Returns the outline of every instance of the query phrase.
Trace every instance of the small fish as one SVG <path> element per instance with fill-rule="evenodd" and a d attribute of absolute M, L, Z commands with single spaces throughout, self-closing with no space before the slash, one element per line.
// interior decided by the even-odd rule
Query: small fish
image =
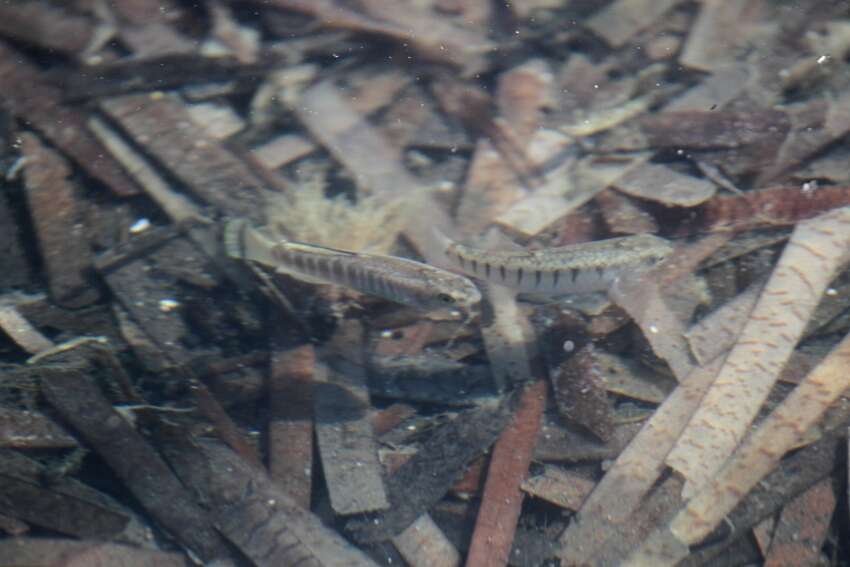
<path fill-rule="evenodd" d="M 672 247 L 668 241 L 649 234 L 617 238 L 534 251 L 491 251 L 473 248 L 454 242 L 445 235 L 437 234 L 450 261 L 466 274 L 525 293 L 552 295 L 607 291 L 613 282 L 625 274 L 650 267 L 670 254 Z"/>
<path fill-rule="evenodd" d="M 266 230 L 254 227 L 247 220 L 237 219 L 225 224 L 223 238 L 225 251 L 230 257 L 255 262 L 312 283 L 341 285 L 365 294 L 377 296 L 425 311 L 459 310 L 469 315 L 479 304 L 482 294 L 468 278 L 426 264 L 399 257 L 346 251 L 315 245 L 295 242 L 271 235 Z"/>

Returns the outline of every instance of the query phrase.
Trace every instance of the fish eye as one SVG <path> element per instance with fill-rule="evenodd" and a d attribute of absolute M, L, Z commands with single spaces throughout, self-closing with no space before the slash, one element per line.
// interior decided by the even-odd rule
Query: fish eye
<path fill-rule="evenodd" d="M 438 300 L 442 302 L 443 303 L 450 304 L 454 304 L 455 302 L 455 298 L 450 295 L 445 293 L 442 293 L 437 296 Z"/>

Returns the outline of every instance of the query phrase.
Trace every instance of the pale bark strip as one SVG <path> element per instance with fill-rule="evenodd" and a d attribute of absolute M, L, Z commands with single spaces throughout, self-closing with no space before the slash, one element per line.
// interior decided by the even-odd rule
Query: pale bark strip
<path fill-rule="evenodd" d="M 694 356 L 701 365 L 726 351 L 733 347 L 743 326 L 755 305 L 764 286 L 764 281 L 754 284 L 692 326 L 685 335 Z"/>
<path fill-rule="evenodd" d="M 850 258 L 850 207 L 835 210 L 798 225 L 737 343 L 676 446 L 667 457 L 667 464 L 682 473 L 689 482 L 685 485 L 684 496 L 695 494 L 719 469 L 742 439 L 791 354 L 820 298 L 840 267 Z"/>
<path fill-rule="evenodd" d="M 342 91 L 329 81 L 324 81 L 305 90 L 294 109 L 295 114 L 315 139 L 333 155 L 351 174 L 360 191 L 365 195 L 374 195 L 383 203 L 394 203 L 403 198 L 406 223 L 404 233 L 414 246 L 429 262 L 433 263 L 442 259 L 442 254 L 433 234 L 434 227 L 443 232 L 450 232 L 451 222 L 448 215 L 419 181 L 404 167 L 402 152 L 381 135 L 365 118 L 352 107 Z"/>
<path fill-rule="evenodd" d="M 498 390 L 504 390 L 510 384 L 523 382 L 531 378 L 532 374 L 530 360 L 534 355 L 534 333 L 527 318 L 520 309 L 516 301 L 516 292 L 499 285 L 490 285 L 484 292 L 492 307 L 493 313 L 492 322 L 481 327 L 482 337 L 495 384 Z"/>
<path fill-rule="evenodd" d="M 9 300 L 7 296 L 0 297 L 0 330 L 21 348 L 30 354 L 34 355 L 51 349 L 55 347 L 54 343 L 34 327 L 16 308 L 13 300 Z"/>
<path fill-rule="evenodd" d="M 722 360 L 718 360 L 704 368 L 697 368 L 670 395 L 621 454 L 584 503 L 578 515 L 561 537 L 562 552 L 561 557 L 562 565 L 587 565 L 590 557 L 605 545 L 607 541 L 623 529 L 631 514 L 641 503 L 643 498 L 655 483 L 663 469 L 663 461 L 688 421 L 719 370 Z"/>
<path fill-rule="evenodd" d="M 846 371 L 850 363 L 850 334 L 831 352 L 763 423 L 709 482 L 672 521 L 669 526 L 657 531 L 630 561 L 629 565 L 652 565 L 675 564 L 671 559 L 659 564 L 659 545 L 663 542 L 670 544 L 672 536 L 680 546 L 694 545 L 706 537 L 754 486 L 758 484 L 778 463 L 785 453 L 794 448 L 805 433 L 819 421 L 830 406 L 850 385 L 850 372 Z"/>
<path fill-rule="evenodd" d="M 626 311 L 640 327 L 645 337 L 656 354 L 667 362 L 676 378 L 682 381 L 695 367 L 685 336 L 685 325 L 667 305 L 664 299 L 664 289 L 687 275 L 691 274 L 702 261 L 713 253 L 728 240 L 729 236 L 713 235 L 686 246 L 677 246 L 672 254 L 662 262 L 645 271 L 617 280 L 609 291 L 610 298 Z"/>
<path fill-rule="evenodd" d="M 145 191 L 148 196 L 157 203 L 175 224 L 180 224 L 204 218 L 199 207 L 193 203 L 185 196 L 175 191 L 150 162 L 140 154 L 112 128 L 103 120 L 93 116 L 88 123 L 88 127 L 101 144 L 107 149 L 112 156 Z"/>
<path fill-rule="evenodd" d="M 393 544 L 411 567 L 455 567 L 460 565 L 461 559 L 459 552 L 431 517 L 427 513 L 422 515 L 406 529 L 392 539 Z"/>
<path fill-rule="evenodd" d="M 680 386 L 673 391 L 623 452 L 584 503 L 576 519 L 563 534 L 560 541 L 563 549 L 561 557 L 563 565 L 587 565 L 592 556 L 603 547 L 610 538 L 617 536 L 659 477 L 664 468 L 664 460 L 701 401 L 723 363 L 722 357 L 706 361 L 706 366 L 696 368 L 685 375 Z M 722 241 L 705 239 L 689 252 L 687 248 L 677 252 L 663 264 L 670 264 L 669 268 L 661 272 L 651 270 L 660 278 L 693 265 L 694 255 L 702 257 L 709 254 Z M 738 335 L 747 318 L 739 318 L 732 321 L 714 318 L 713 325 L 722 327 L 734 336 Z M 667 332 L 654 335 L 664 340 Z M 639 302 L 632 299 L 632 305 L 640 306 Z M 678 337 L 670 337 L 675 342 Z"/>
<path fill-rule="evenodd" d="M 663 293 L 657 282 L 656 276 L 660 276 L 661 270 L 654 268 L 650 271 L 616 281 L 609 291 L 609 297 L 627 312 L 638 325 L 655 353 L 667 363 L 677 380 L 683 381 L 695 367 L 685 337 L 685 326 L 665 302 Z M 658 266 L 667 266 L 669 262 L 665 261 Z"/>

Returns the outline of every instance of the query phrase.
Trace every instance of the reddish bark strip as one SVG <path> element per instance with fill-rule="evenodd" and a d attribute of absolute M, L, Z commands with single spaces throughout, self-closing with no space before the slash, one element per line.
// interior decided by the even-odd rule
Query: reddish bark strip
<path fill-rule="evenodd" d="M 304 345 L 294 349 L 274 352 L 272 359 L 269 387 L 270 392 L 271 418 L 269 426 L 269 463 L 270 475 L 276 486 L 286 492 L 302 507 L 309 510 L 312 490 L 313 428 L 313 376 L 315 361 L 314 348 L 310 345 Z"/>
<path fill-rule="evenodd" d="M 523 394 L 519 407 L 511 423 L 503 432 L 493 450 L 482 500 L 466 563 L 467 567 L 507 565 L 524 496 L 520 489 L 521 483 L 525 480 L 540 427 L 541 418 L 546 406 L 547 392 L 545 381 L 539 381 L 527 387 Z"/>
<path fill-rule="evenodd" d="M 774 532 L 774 537 L 765 561 L 765 567 L 780 567 L 784 565 L 815 565 L 820 558 L 822 545 L 829 533 L 830 522 L 836 507 L 837 502 L 832 479 L 824 479 L 799 496 L 784 507 Z"/>
<path fill-rule="evenodd" d="M 61 306 L 68 308 L 79 308 L 97 301 L 100 294 L 87 275 L 92 266 L 91 247 L 81 222 L 84 205 L 77 197 L 74 185 L 69 179 L 71 171 L 67 162 L 60 154 L 45 146 L 38 137 L 28 132 L 20 134 L 22 153 L 25 157 L 24 175 L 27 200 L 34 227 L 37 235 L 44 268 L 47 273 L 52 299 Z"/>

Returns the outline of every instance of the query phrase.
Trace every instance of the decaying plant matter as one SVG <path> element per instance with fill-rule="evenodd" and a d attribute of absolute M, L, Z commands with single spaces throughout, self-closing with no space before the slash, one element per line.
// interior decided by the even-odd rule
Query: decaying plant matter
<path fill-rule="evenodd" d="M 5 174 L 0 222 L 0 564 L 54 564 L 70 556 L 104 564 L 184 564 L 489 566 L 713 565 L 723 553 L 770 565 L 817 563 L 828 549 L 837 564 L 848 563 L 844 494 L 834 490 L 845 477 L 850 380 L 850 178 L 849 13 L 844 2 L 456 0 L 71 1 L 22 0 L 0 6 L 0 158 Z"/>

